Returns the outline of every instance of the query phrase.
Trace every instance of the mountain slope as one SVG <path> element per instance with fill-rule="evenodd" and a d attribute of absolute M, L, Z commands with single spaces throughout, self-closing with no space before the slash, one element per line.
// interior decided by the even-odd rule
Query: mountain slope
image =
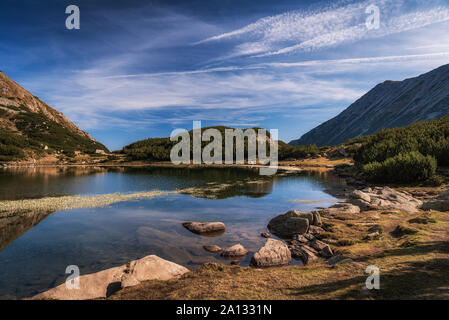
<path fill-rule="evenodd" d="M 405 126 L 417 121 L 433 119 L 437 119 L 449 114 L 449 65 L 445 65 L 430 72 L 414 78 L 407 79 L 403 81 L 386 81 L 378 85 L 350 106 L 339 115 L 310 131 L 297 140 L 291 141 L 291 145 L 316 144 L 319 146 L 339 144 L 351 138 L 374 133 L 381 129 Z"/>
<path fill-rule="evenodd" d="M 0 72 L 0 161 L 16 160 L 21 158 L 42 156 L 46 153 L 58 152 L 62 151 L 67 154 L 71 154 L 75 151 L 80 151 L 86 153 L 94 153 L 98 148 L 107 152 L 107 148 L 100 143 L 91 138 L 88 133 L 81 130 L 71 122 L 60 112 L 52 108 L 24 89 L 5 75 L 4 73 Z"/>

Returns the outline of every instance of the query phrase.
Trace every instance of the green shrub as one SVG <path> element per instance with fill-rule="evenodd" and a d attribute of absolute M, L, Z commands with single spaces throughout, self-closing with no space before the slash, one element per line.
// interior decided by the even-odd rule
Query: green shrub
<path fill-rule="evenodd" d="M 434 176 L 430 178 L 426 181 L 425 180 L 425 185 L 433 187 L 438 187 L 444 184 L 445 180 L 442 176 L 436 175 L 434 175 Z"/>
<path fill-rule="evenodd" d="M 287 144 L 280 142 L 279 143 L 279 150 L 278 154 L 279 160 L 284 160 L 290 158 L 299 159 L 303 159 L 310 155 L 311 157 L 320 153 L 320 149 L 315 145 L 309 145 L 291 146 Z"/>
<path fill-rule="evenodd" d="M 368 164 L 363 167 L 364 172 L 367 180 L 373 182 L 382 182 L 405 183 L 425 181 L 434 176 L 436 172 L 437 162 L 432 156 L 425 156 L 418 152 L 413 151 L 408 153 L 402 153 L 396 156 L 389 158 L 382 162 L 373 162 Z"/>
<path fill-rule="evenodd" d="M 170 161 L 170 154 L 172 147 L 179 142 L 174 141 L 170 141 L 170 138 L 149 138 L 149 139 L 138 141 L 127 146 L 126 146 L 119 152 L 127 155 L 128 159 L 133 160 Z M 295 146 L 291 146 L 279 140 L 278 145 L 278 156 L 279 160 L 283 160 L 289 158 L 301 159 L 306 157 L 309 155 L 315 155 L 320 152 L 319 148 L 315 145 Z M 225 153 L 224 144 L 225 130 L 232 128 L 221 126 L 211 127 L 218 130 L 222 134 L 223 140 L 223 147 L 222 152 L 223 158 Z M 248 146 L 248 142 L 245 138 L 244 145 L 244 153 L 245 159 L 247 158 Z M 193 152 L 192 141 L 192 131 L 189 131 L 191 139 L 191 152 Z M 205 147 L 209 142 L 202 141 L 202 147 Z M 269 143 L 267 143 L 266 151 L 269 152 Z M 234 145 L 234 157 L 235 155 L 235 143 Z M 202 128 L 203 131 L 209 128 Z M 257 131 L 258 128 L 253 128 Z M 269 137 L 269 132 L 266 133 Z"/>
<path fill-rule="evenodd" d="M 335 167 L 333 168 L 338 169 L 344 169 L 352 167 L 350 166 L 352 165 L 345 163 L 340 164 L 335 165 Z"/>
<path fill-rule="evenodd" d="M 21 149 L 15 146 L 11 145 L 4 145 L 0 144 L 0 154 L 1 156 L 10 157 L 22 158 L 23 157 L 23 153 Z"/>
<path fill-rule="evenodd" d="M 424 155 L 429 155 L 434 157 L 438 162 L 439 166 L 449 166 L 449 115 L 439 120 L 434 120 L 422 122 L 417 122 L 409 126 L 405 127 L 382 130 L 375 134 L 352 139 L 346 143 L 360 143 L 363 145 L 355 151 L 354 160 L 359 163 L 364 164 L 375 162 L 382 162 L 399 154 L 415 151 L 419 152 Z"/>

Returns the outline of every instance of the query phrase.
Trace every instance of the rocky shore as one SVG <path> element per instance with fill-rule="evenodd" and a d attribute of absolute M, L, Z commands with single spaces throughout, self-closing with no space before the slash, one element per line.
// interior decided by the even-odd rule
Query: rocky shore
<path fill-rule="evenodd" d="M 339 231 L 337 227 L 349 220 L 358 222 L 345 223 L 354 230 L 359 230 L 361 226 L 366 227 L 366 233 L 359 243 L 368 243 L 381 239 L 386 234 L 379 215 L 390 217 L 392 215 L 397 217 L 411 215 L 418 221 L 424 221 L 421 216 L 426 215 L 425 210 L 443 209 L 447 211 L 449 200 L 447 191 L 442 193 L 435 199 L 424 201 L 414 198 L 410 192 L 397 190 L 387 187 L 364 188 L 360 189 L 345 188 L 340 201 L 332 207 L 309 212 L 301 212 L 293 210 L 275 217 L 267 224 L 267 231 L 260 235 L 267 238 L 265 245 L 252 255 L 250 267 L 241 269 L 258 270 L 268 274 L 283 272 L 278 268 L 291 265 L 293 260 L 298 260 L 303 267 L 291 266 L 292 270 L 317 266 L 323 268 L 323 264 L 333 268 L 342 265 L 350 265 L 357 270 L 363 270 L 365 266 L 354 258 L 354 254 L 340 248 L 353 245 L 350 239 L 339 239 L 338 235 Z M 142 287 L 146 285 L 148 280 L 170 281 L 166 285 L 186 281 L 183 274 L 190 274 L 194 277 L 205 272 L 214 272 L 226 270 L 227 266 L 218 264 L 207 264 L 197 270 L 191 271 L 183 267 L 155 256 L 149 256 L 125 265 L 80 277 L 81 290 L 68 290 L 65 284 L 35 296 L 34 299 L 103 299 L 111 296 L 116 298 L 131 292 L 142 294 Z M 204 250 L 213 253 L 220 253 L 224 260 L 230 260 L 232 265 L 239 265 L 239 259 L 251 253 L 238 243 L 224 249 L 212 244 L 204 246 Z M 184 227 L 194 233 L 206 236 L 212 233 L 223 233 L 227 228 L 222 222 L 184 222 Z M 389 227 L 391 237 L 401 238 L 411 230 L 402 224 Z"/>

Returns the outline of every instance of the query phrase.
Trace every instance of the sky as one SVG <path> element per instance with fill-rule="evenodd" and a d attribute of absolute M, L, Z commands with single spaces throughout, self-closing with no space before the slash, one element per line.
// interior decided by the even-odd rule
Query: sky
<path fill-rule="evenodd" d="M 279 138 L 286 142 L 295 139 L 321 123 L 335 116 L 377 84 L 386 80 L 401 80 L 419 75 L 449 62 L 449 0 L 378 0 L 360 1 L 240 0 L 126 1 L 104 0 L 2 0 L 0 4 L 0 69 L 26 89 L 63 113 L 77 125 L 112 150 L 117 150 L 132 142 L 150 137 L 166 137 L 177 128 L 192 129 L 192 121 L 202 121 L 203 127 L 218 125 L 242 128 L 255 126 L 279 130 Z M 76 4 L 80 10 L 80 29 L 67 30 L 65 8 Z M 368 10 L 373 4 L 379 9 L 379 28 L 373 28 L 372 11 Z"/>

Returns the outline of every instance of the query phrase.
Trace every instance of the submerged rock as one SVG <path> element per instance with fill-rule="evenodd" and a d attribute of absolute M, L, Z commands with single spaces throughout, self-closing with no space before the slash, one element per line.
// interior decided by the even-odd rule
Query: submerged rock
<path fill-rule="evenodd" d="M 236 244 L 236 245 L 226 248 L 221 254 L 222 257 L 227 258 L 238 257 L 242 257 L 246 255 L 249 251 L 244 248 L 241 244 Z"/>
<path fill-rule="evenodd" d="M 220 247 L 216 245 L 205 245 L 203 246 L 204 250 L 205 250 L 211 253 L 219 253 L 224 250 Z"/>
<path fill-rule="evenodd" d="M 158 280 L 166 280 L 179 277 L 190 270 L 184 267 L 158 257 L 154 255 L 150 255 L 139 260 L 132 261 L 128 264 L 94 273 L 79 276 L 79 289 L 68 289 L 65 283 L 54 288 L 34 296 L 33 299 L 79 300 L 96 299 L 105 298 L 116 291 L 122 288 L 138 284 L 142 281 L 157 279 Z"/>
<path fill-rule="evenodd" d="M 221 234 L 225 232 L 225 224 L 221 222 L 186 222 L 182 224 L 185 228 L 194 233 L 204 235 L 216 235 Z"/>
<path fill-rule="evenodd" d="M 286 244 L 281 241 L 273 239 L 268 239 L 264 246 L 259 251 L 255 253 L 251 260 L 251 265 L 255 267 L 264 267 L 283 266 L 291 264 L 291 253 L 289 249 Z"/>

